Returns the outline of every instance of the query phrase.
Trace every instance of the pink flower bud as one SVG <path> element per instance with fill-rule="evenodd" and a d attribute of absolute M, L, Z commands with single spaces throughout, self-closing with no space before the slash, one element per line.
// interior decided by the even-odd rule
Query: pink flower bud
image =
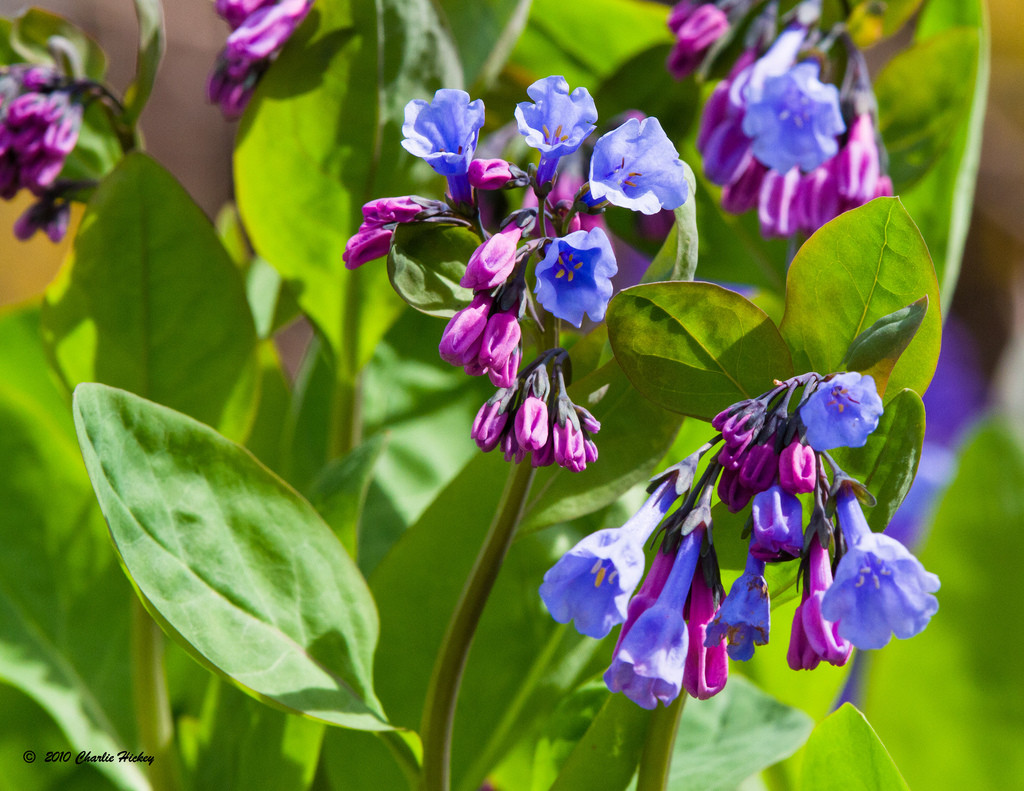
<path fill-rule="evenodd" d="M 548 442 L 542 447 L 531 454 L 531 463 L 533 467 L 542 467 L 549 466 L 553 463 L 554 457 L 553 443 L 550 436 Z"/>
<path fill-rule="evenodd" d="M 586 468 L 586 453 L 582 433 L 575 428 L 571 421 L 566 421 L 564 425 L 554 424 L 553 431 L 554 460 L 560 466 L 575 472 L 580 472 Z"/>
<path fill-rule="evenodd" d="M 477 294 L 468 307 L 459 311 L 450 319 L 443 332 L 439 347 L 439 353 L 441 358 L 453 365 L 464 366 L 472 360 L 476 359 L 493 300 L 485 294 Z"/>
<path fill-rule="evenodd" d="M 364 220 L 364 225 L 383 225 L 391 223 L 403 223 L 412 221 L 419 213 L 423 211 L 424 207 L 410 196 L 402 196 L 376 199 L 365 204 L 362 209 Z"/>
<path fill-rule="evenodd" d="M 521 353 L 518 346 L 509 357 L 506 363 L 503 367 L 496 369 L 488 368 L 486 372 L 491 383 L 496 387 L 502 388 L 511 387 L 516 380 L 521 360 Z"/>
<path fill-rule="evenodd" d="M 676 12 L 678 5 L 669 18 L 669 25 L 678 38 L 667 60 L 666 67 L 670 74 L 677 79 L 682 79 L 694 71 L 700 64 L 708 48 L 728 30 L 729 25 L 727 15 L 716 6 L 710 3 L 704 3 L 692 11 L 687 7 L 682 14 Z M 688 2 L 679 4 L 689 6 Z"/>
<path fill-rule="evenodd" d="M 794 199 L 800 179 L 800 168 L 794 165 L 785 175 L 771 169 L 766 173 L 760 191 L 758 206 L 758 214 L 762 235 L 766 237 L 788 237 L 797 230 L 796 215 L 794 208 Z"/>
<path fill-rule="evenodd" d="M 470 184 L 477 189 L 492 190 L 503 188 L 513 177 L 509 163 L 502 159 L 476 159 L 469 163 L 468 175 Z"/>
<path fill-rule="evenodd" d="M 879 153 L 876 142 L 872 117 L 870 113 L 863 113 L 856 118 L 851 127 L 847 141 L 836 157 L 836 164 L 839 194 L 860 206 L 875 197 L 880 171 Z"/>
<path fill-rule="evenodd" d="M 492 289 L 506 280 L 514 268 L 517 247 L 523 230 L 513 223 L 498 233 L 493 235 L 476 249 L 469 260 L 465 273 L 460 282 L 463 287 L 475 290 L 487 290 Z"/>
<path fill-rule="evenodd" d="M 722 208 L 733 214 L 742 214 L 758 206 L 761 185 L 769 169 L 754 157 L 750 156 L 746 167 L 735 181 L 723 187 L 721 199 Z"/>
<path fill-rule="evenodd" d="M 347 242 L 342 257 L 347 269 L 355 269 L 368 262 L 386 255 L 389 251 L 393 231 L 378 227 L 368 227 L 364 224 Z"/>
<path fill-rule="evenodd" d="M 710 647 L 706 646 L 707 628 L 716 615 L 713 592 L 705 583 L 703 573 L 696 573 L 693 579 L 690 592 L 687 626 L 688 634 L 687 658 L 684 667 L 683 686 L 691 696 L 703 700 L 711 697 L 723 689 L 728 677 L 728 661 L 726 641 L 723 639 Z"/>
<path fill-rule="evenodd" d="M 755 493 L 769 489 L 778 473 L 779 457 L 774 450 L 774 435 L 765 443 L 749 448 L 739 472 L 739 479 L 741 484 Z"/>
<path fill-rule="evenodd" d="M 538 451 L 547 444 L 549 436 L 549 418 L 547 404 L 541 399 L 531 395 L 525 399 L 516 414 L 515 421 L 515 428 L 516 438 L 520 446 L 531 451 Z"/>
<path fill-rule="evenodd" d="M 494 449 L 500 441 L 508 418 L 508 412 L 499 413 L 500 401 L 492 402 L 488 401 L 479 410 L 473 422 L 470 435 L 476 442 L 482 451 L 488 452 Z"/>
<path fill-rule="evenodd" d="M 479 363 L 486 368 L 493 370 L 503 370 L 508 363 L 509 359 L 518 347 L 521 339 L 521 330 L 516 316 L 511 313 L 495 313 L 489 318 L 483 331 L 481 346 L 478 356 Z"/>
<path fill-rule="evenodd" d="M 779 460 L 779 482 L 782 489 L 794 495 L 813 491 L 816 483 L 817 465 L 816 456 L 812 448 L 802 444 L 799 440 L 795 440 L 783 450 Z"/>
<path fill-rule="evenodd" d="M 736 513 L 743 509 L 751 499 L 753 492 L 741 484 L 739 477 L 739 471 L 728 469 L 723 470 L 720 476 L 717 489 L 718 496 L 731 512 Z"/>

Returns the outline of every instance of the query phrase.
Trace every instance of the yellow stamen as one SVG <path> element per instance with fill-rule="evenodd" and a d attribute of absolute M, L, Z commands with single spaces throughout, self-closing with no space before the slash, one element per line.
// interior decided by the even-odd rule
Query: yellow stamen
<path fill-rule="evenodd" d="M 595 580 L 595 588 L 599 588 L 603 580 L 607 571 L 604 566 L 602 566 L 597 573 Z"/>

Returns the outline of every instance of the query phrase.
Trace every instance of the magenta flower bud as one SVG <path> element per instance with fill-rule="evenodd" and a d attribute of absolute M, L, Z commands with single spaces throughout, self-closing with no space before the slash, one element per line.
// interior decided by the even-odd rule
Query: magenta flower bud
<path fill-rule="evenodd" d="M 373 225 L 380 226 L 392 223 L 404 223 L 412 221 L 417 215 L 423 211 L 424 207 L 411 196 L 403 196 L 376 199 L 368 202 L 361 208 L 364 219 L 364 225 Z"/>
<path fill-rule="evenodd" d="M 478 356 L 478 360 L 482 366 L 488 369 L 501 371 L 507 366 L 509 359 L 518 348 L 521 338 L 521 328 L 514 313 L 500 312 L 490 316 L 483 331 L 481 345 Z"/>
<path fill-rule="evenodd" d="M 879 177 L 873 198 L 882 197 L 892 197 L 894 194 L 894 187 L 891 178 L 887 174 Z"/>
<path fill-rule="evenodd" d="M 669 26 L 676 35 L 677 40 L 667 60 L 666 67 L 669 73 L 677 79 L 682 79 L 694 71 L 701 63 L 709 47 L 713 44 L 728 30 L 729 25 L 727 15 L 716 6 L 708 2 L 691 10 L 688 3 L 684 0 L 673 11 L 669 18 Z M 681 6 L 685 6 L 685 16 L 677 12 Z"/>
<path fill-rule="evenodd" d="M 215 9 L 217 14 L 234 28 L 238 27 L 251 14 L 260 8 L 274 4 L 277 0 L 216 0 Z"/>
<path fill-rule="evenodd" d="M 754 493 L 739 481 L 739 471 L 726 468 L 722 471 L 718 484 L 717 491 L 719 498 L 731 512 L 736 513 L 745 507 Z"/>
<path fill-rule="evenodd" d="M 279 0 L 275 4 L 260 7 L 246 17 L 227 38 L 225 51 L 229 59 L 239 61 L 243 60 L 256 61 L 268 59 L 284 46 L 287 40 L 305 17 L 312 5 L 312 0 Z"/>
<path fill-rule="evenodd" d="M 595 442 L 591 438 L 587 437 L 584 440 L 585 462 L 589 464 L 597 461 L 598 457 L 598 449 Z"/>
<path fill-rule="evenodd" d="M 853 122 L 846 143 L 835 158 L 836 165 L 839 195 L 857 205 L 861 205 L 874 198 L 880 175 L 880 161 L 871 113 L 861 113 Z"/>
<path fill-rule="evenodd" d="M 763 444 L 755 445 L 749 448 L 741 466 L 739 470 L 739 480 L 742 485 L 754 493 L 764 491 L 770 487 L 778 474 L 779 458 L 774 449 L 775 434 Z"/>
<path fill-rule="evenodd" d="M 32 237 L 37 230 L 42 230 L 52 242 L 56 243 L 62 240 L 66 234 L 70 219 L 70 202 L 44 197 L 31 205 L 15 222 L 13 226 L 14 235 L 21 241 L 25 241 Z"/>
<path fill-rule="evenodd" d="M 802 504 L 798 498 L 778 486 L 772 486 L 753 497 L 752 510 L 752 534 L 750 546 L 750 555 L 761 560 L 774 560 L 786 555 L 795 557 L 801 555 L 803 544 L 802 521 Z"/>
<path fill-rule="evenodd" d="M 512 272 L 515 264 L 517 247 L 522 235 L 522 229 L 512 223 L 477 247 L 469 260 L 465 273 L 460 282 L 463 287 L 478 291 L 492 289 L 504 282 Z"/>
<path fill-rule="evenodd" d="M 763 180 L 769 169 L 751 155 L 748 159 L 748 163 L 746 167 L 735 181 L 723 187 L 721 198 L 722 209 L 734 214 L 742 214 L 758 206 L 760 191 Z"/>
<path fill-rule="evenodd" d="M 469 183 L 477 189 L 494 190 L 503 188 L 514 176 L 508 162 L 502 159 L 476 159 L 469 163 L 468 173 Z"/>
<path fill-rule="evenodd" d="M 839 191 L 839 181 L 835 174 L 834 160 L 830 160 L 801 177 L 797 187 L 794 203 L 795 221 L 800 230 L 810 234 L 837 216 L 841 210 L 841 201 Z"/>
<path fill-rule="evenodd" d="M 838 624 L 825 620 L 821 613 L 821 602 L 826 591 L 831 587 L 833 580 L 827 551 L 815 538 L 811 543 L 809 551 L 809 577 L 808 584 L 803 593 L 802 601 L 795 611 L 787 657 L 788 665 L 795 670 L 815 668 L 822 659 L 836 666 L 845 665 L 851 654 L 853 644 L 838 635 Z"/>
<path fill-rule="evenodd" d="M 504 366 L 496 369 L 488 368 L 486 372 L 490 381 L 496 387 L 502 388 L 511 387 L 516 380 L 521 359 L 521 353 L 518 346 L 508 358 Z"/>
<path fill-rule="evenodd" d="M 800 179 L 800 171 L 798 166 L 794 166 L 784 174 L 770 169 L 765 175 L 759 196 L 758 213 L 762 234 L 766 237 L 787 237 L 793 234 L 797 229 L 794 199 Z"/>
<path fill-rule="evenodd" d="M 552 439 L 554 451 L 554 460 L 560 466 L 575 472 L 580 472 L 586 468 L 586 453 L 582 433 L 574 427 L 571 421 L 567 420 L 564 425 L 560 425 L 556 422 L 552 430 L 553 434 Z"/>
<path fill-rule="evenodd" d="M 509 431 L 504 434 L 501 440 L 500 444 L 504 454 L 504 458 L 506 462 L 514 462 L 519 465 L 524 459 L 527 452 L 524 448 L 520 446 L 516 438 L 514 431 Z"/>
<path fill-rule="evenodd" d="M 476 359 L 487 322 L 492 303 L 491 297 L 485 294 L 477 294 L 467 307 L 459 311 L 450 319 L 443 332 L 439 347 L 439 353 L 441 358 L 453 365 L 464 366 L 471 361 Z"/>
<path fill-rule="evenodd" d="M 724 638 L 709 647 L 705 646 L 708 626 L 716 615 L 713 592 L 707 585 L 703 573 L 695 573 L 691 587 L 688 608 L 687 628 L 689 635 L 687 659 L 684 667 L 683 686 L 692 697 L 705 700 L 720 692 L 725 686 L 728 676 L 728 659 L 726 642 Z"/>
<path fill-rule="evenodd" d="M 531 463 L 534 468 L 549 466 L 554 462 L 554 454 L 553 443 L 549 435 L 549 441 L 539 449 L 534 451 L 531 455 Z"/>
<path fill-rule="evenodd" d="M 364 223 L 357 232 L 347 242 L 342 258 L 347 269 L 355 269 L 370 261 L 375 260 L 388 254 L 393 233 L 392 231 L 381 227 L 368 227 Z"/>
<path fill-rule="evenodd" d="M 742 467 L 750 441 L 749 436 L 746 441 L 740 444 L 735 444 L 725 443 L 716 460 L 727 470 L 737 471 Z"/>
<path fill-rule="evenodd" d="M 256 79 L 248 75 L 243 71 L 242 77 L 235 76 L 229 68 L 215 68 L 210 74 L 207 84 L 207 97 L 209 102 L 220 106 L 223 115 L 229 119 L 235 119 L 241 116 L 250 99 L 255 88 Z"/>
<path fill-rule="evenodd" d="M 500 442 L 508 417 L 508 412 L 500 412 L 501 401 L 487 401 L 479 410 L 473 422 L 470 435 L 482 451 L 488 452 L 494 449 Z"/>
<path fill-rule="evenodd" d="M 582 427 L 587 432 L 594 435 L 600 431 L 601 425 L 589 411 L 583 407 L 574 404 L 574 407 Z"/>
<path fill-rule="evenodd" d="M 795 440 L 783 450 L 779 460 L 779 481 L 781 488 L 793 495 L 812 492 L 816 484 L 817 466 L 816 455 L 811 447 L 803 445 L 799 440 Z"/>
<path fill-rule="evenodd" d="M 517 442 L 525 449 L 531 451 L 538 451 L 548 443 L 549 433 L 549 418 L 547 405 L 545 401 L 532 395 L 526 398 L 516 413 L 514 424 Z"/>

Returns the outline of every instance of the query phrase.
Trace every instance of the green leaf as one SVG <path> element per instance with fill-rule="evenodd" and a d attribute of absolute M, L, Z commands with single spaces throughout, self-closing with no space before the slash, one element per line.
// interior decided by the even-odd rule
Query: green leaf
<path fill-rule="evenodd" d="M 200 719 L 194 723 L 195 734 L 178 731 L 183 753 L 193 753 L 189 762 L 189 788 L 195 791 L 217 791 L 227 788 L 286 788 L 300 791 L 311 786 L 316 769 L 325 728 L 322 724 L 266 706 L 239 692 L 216 677 L 210 677 Z"/>
<path fill-rule="evenodd" d="M 458 49 L 467 82 L 471 87 L 471 92 L 475 94 L 489 87 L 501 70 L 525 27 L 533 0 L 440 0 L 439 4 L 446 16 L 446 20 Z"/>
<path fill-rule="evenodd" d="M 409 100 L 430 98 L 438 87 L 460 88 L 461 72 L 448 31 L 443 27 L 430 0 L 355 0 L 346 3 L 317 3 L 262 80 L 240 124 L 234 163 L 239 208 L 256 251 L 281 272 L 305 313 L 317 324 L 338 357 L 341 377 L 351 379 L 401 310 L 401 302 L 393 297 L 383 266 L 369 265 L 355 272 L 346 271 L 342 259 L 345 243 L 360 225 L 362 204 L 374 198 L 407 194 L 424 183 L 438 184 L 436 175 L 401 147 L 404 107 Z M 281 145 L 282 130 L 287 130 L 289 145 Z"/>
<path fill-rule="evenodd" d="M 547 720 L 535 747 L 531 788 L 535 791 L 547 791 L 556 779 L 560 769 L 569 757 L 609 698 L 610 692 L 602 681 L 596 680 L 586 684 L 565 697 Z"/>
<path fill-rule="evenodd" d="M 528 24 L 512 53 L 509 69 L 524 86 L 551 74 L 562 74 L 572 88 L 583 87 L 594 88 L 632 57 L 658 43 L 671 43 L 672 37 L 666 25 L 667 13 L 665 7 L 645 0 L 592 0 L 586 5 L 587 23 L 580 25 L 579 6 L 554 0 L 534 0 Z"/>
<path fill-rule="evenodd" d="M 37 8 L 30 8 L 14 19 L 11 34 L 10 44 L 25 62 L 53 66 L 54 59 L 49 47 L 50 37 L 58 36 L 69 42 L 80 60 L 84 76 L 102 82 L 106 71 L 106 57 L 97 42 L 63 17 Z"/>
<path fill-rule="evenodd" d="M 683 162 L 691 194 L 685 203 L 674 211 L 675 221 L 664 243 L 644 275 L 642 282 L 647 283 L 658 281 L 693 281 L 698 261 L 698 230 L 696 220 L 696 177 L 688 164 Z"/>
<path fill-rule="evenodd" d="M 878 320 L 854 339 L 840 364 L 840 368 L 872 376 L 878 388 L 883 392 L 893 367 L 920 327 L 928 308 L 928 299 L 927 295 L 915 302 Z"/>
<path fill-rule="evenodd" d="M 673 753 L 668 785 L 669 791 L 686 791 L 699 788 L 703 791 L 732 791 L 751 775 L 791 755 L 804 744 L 814 727 L 814 721 L 802 711 L 783 705 L 742 677 L 733 675 L 721 693 L 706 701 L 688 700 L 682 716 Z"/>
<path fill-rule="evenodd" d="M 74 751 L 119 752 L 135 742 L 129 675 L 129 591 L 109 550 L 106 532 L 78 452 L 67 406 L 48 374 L 45 355 L 38 337 L 38 310 L 24 309 L 0 315 L 0 421 L 0 456 L 5 461 L 0 481 L 0 539 L 5 549 L 0 555 L 0 679 L 33 699 L 58 725 Z M 108 780 L 123 789 L 149 789 L 148 781 L 136 765 L 115 763 L 96 766 Z M 41 753 L 62 747 L 24 742 L 16 753 L 19 764 L 26 748 Z M 26 724 L 6 704 L 3 709 L 7 723 Z M 17 784 L 16 773 L 4 778 Z"/>
<path fill-rule="evenodd" d="M 611 300 L 607 320 L 611 343 L 617 359 L 635 388 L 663 408 L 707 420 L 732 403 L 755 396 L 771 387 L 773 379 L 784 379 L 792 375 L 793 366 L 779 331 L 765 313 L 737 293 L 707 282 L 645 284 L 624 290 Z"/>
<path fill-rule="evenodd" d="M 125 91 L 124 103 L 126 112 L 125 119 L 128 124 L 134 125 L 145 106 L 154 85 L 158 68 L 165 46 L 165 39 L 163 27 L 163 14 L 160 0 L 134 0 L 139 29 L 139 40 L 136 63 L 136 73 L 135 78 Z"/>
<path fill-rule="evenodd" d="M 950 145 L 957 130 L 970 113 L 973 97 L 974 81 L 964 79 L 964 75 L 977 73 L 979 52 L 978 30 L 956 27 L 918 43 L 895 56 L 878 75 L 875 86 L 879 107 L 879 129 L 890 157 L 889 171 L 898 194 L 910 187 L 928 171 Z M 920 79 L 925 73 L 929 79 Z"/>
<path fill-rule="evenodd" d="M 343 457 L 330 461 L 311 485 L 310 501 L 335 533 L 351 557 L 356 559 L 359 520 L 376 464 L 386 444 L 386 435 L 378 435 L 366 441 Z"/>
<path fill-rule="evenodd" d="M 409 305 L 429 315 L 449 317 L 470 303 L 474 292 L 459 285 L 470 257 L 481 243 L 480 237 L 466 228 L 425 223 L 398 225 L 395 231 L 387 261 L 388 276 L 394 289 Z"/>
<path fill-rule="evenodd" d="M 174 178 L 147 156 L 131 153 L 95 192 L 85 213 L 70 256 L 47 291 L 43 309 L 44 338 L 61 377 L 69 390 L 82 381 L 97 381 L 124 388 L 187 413 L 236 436 L 244 434 L 252 418 L 257 368 L 255 333 L 241 278 L 205 216 Z"/>
<path fill-rule="evenodd" d="M 947 312 L 958 278 L 969 226 L 971 221 L 976 179 L 979 165 L 990 72 L 990 49 L 988 17 L 982 0 L 929 0 L 918 22 L 917 40 L 921 41 L 948 28 L 963 25 L 971 26 L 978 31 L 979 51 L 976 70 L 958 76 L 966 84 L 972 86 L 973 96 L 969 116 L 961 121 L 948 148 L 928 174 L 911 189 L 904 192 L 901 198 L 919 226 L 928 244 L 934 259 L 941 292 L 943 313 Z"/>
<path fill-rule="evenodd" d="M 622 694 L 610 694 L 590 726 L 567 759 L 550 791 L 582 791 L 601 787 L 604 791 L 616 791 L 626 788 L 635 771 L 646 737 L 648 723 L 652 713 L 638 706 Z"/>
<path fill-rule="evenodd" d="M 87 468 L 122 563 L 156 621 L 199 660 L 260 700 L 333 724 L 370 731 L 389 728 L 372 689 L 372 656 L 378 630 L 374 603 L 356 567 L 312 507 L 241 448 L 188 417 L 125 392 L 99 384 L 83 384 L 74 391 L 75 422 Z"/>
<path fill-rule="evenodd" d="M 938 289 L 930 256 L 919 231 L 897 198 L 879 198 L 826 224 L 801 246 L 791 265 L 787 282 L 785 314 L 780 329 L 792 353 L 796 371 L 816 371 L 823 374 L 839 371 L 848 347 L 857 336 L 876 321 L 927 295 L 932 309 L 927 313 L 917 334 L 893 368 L 888 384 L 889 393 L 908 388 L 924 394 L 936 368 L 941 332 Z"/>
<path fill-rule="evenodd" d="M 599 458 L 582 473 L 574 473 L 554 465 L 539 471 L 531 490 L 519 530 L 526 532 L 593 512 L 614 501 L 634 484 L 647 480 L 656 465 L 665 455 L 678 432 L 681 420 L 677 414 L 668 412 L 646 399 L 632 387 L 615 360 L 571 386 L 568 390 L 573 401 L 592 411 L 601 423 L 601 431 L 594 437 L 599 449 Z"/>
<path fill-rule="evenodd" d="M 876 499 L 876 505 L 865 509 L 865 515 L 873 530 L 880 531 L 887 526 L 908 492 L 915 476 L 921 456 L 925 427 L 925 407 L 920 397 L 912 390 L 904 389 L 889 401 L 876 429 L 868 438 L 868 442 L 862 448 L 838 448 L 831 452 L 843 469 L 866 485 Z"/>
<path fill-rule="evenodd" d="M 861 712 L 847 702 L 816 727 L 808 741 L 804 757 L 800 790 L 807 791 L 905 791 L 909 788 L 881 742 Z"/>
<path fill-rule="evenodd" d="M 925 567 L 940 576 L 939 610 L 922 634 L 908 640 L 895 640 L 882 651 L 872 652 L 866 669 L 864 709 L 912 788 L 1014 788 L 1024 772 L 1024 756 L 1018 748 L 1024 736 L 1024 690 L 1020 682 L 1020 657 L 1012 636 L 1024 631 L 1024 610 L 1018 576 L 1024 563 L 1024 546 L 1019 537 L 1024 519 L 1024 453 L 1017 424 L 992 417 L 984 421 L 957 452 L 958 471 L 939 502 L 928 530 L 926 544 L 916 551 Z"/>

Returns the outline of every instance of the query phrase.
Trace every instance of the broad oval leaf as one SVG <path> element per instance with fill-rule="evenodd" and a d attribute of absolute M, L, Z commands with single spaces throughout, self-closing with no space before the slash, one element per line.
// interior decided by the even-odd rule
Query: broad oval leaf
<path fill-rule="evenodd" d="M 188 651 L 254 697 L 332 724 L 364 730 L 390 729 L 372 689 L 372 657 L 378 630 L 376 611 L 365 582 L 335 536 L 307 502 L 240 447 L 188 417 L 124 391 L 97 384 L 83 384 L 74 391 L 74 417 L 86 466 L 123 565 L 151 613 Z"/>
<path fill-rule="evenodd" d="M 480 238 L 467 228 L 426 223 L 398 225 L 395 231 L 387 261 L 388 276 L 394 289 L 409 305 L 429 315 L 449 317 L 470 303 L 474 292 L 459 285 L 470 257 L 480 244 Z"/>
<path fill-rule="evenodd" d="M 808 741 L 804 755 L 801 780 L 799 787 L 800 791 L 908 791 L 908 786 L 880 740 L 862 713 L 848 702 L 815 728 Z"/>
<path fill-rule="evenodd" d="M 780 328 L 791 351 L 795 369 L 826 374 L 838 371 L 852 341 L 877 320 L 927 295 L 930 307 L 917 333 L 895 365 L 888 382 L 889 393 L 909 388 L 923 394 L 932 378 L 937 362 L 941 333 L 938 286 L 928 249 L 917 228 L 897 198 L 879 198 L 864 206 L 845 213 L 821 228 L 800 248 L 791 265 L 787 281 L 785 313 Z M 879 382 L 880 393 L 885 385 Z"/>
<path fill-rule="evenodd" d="M 46 295 L 42 313 L 44 341 L 68 390 L 81 382 L 96 381 L 124 388 L 189 414 L 236 436 L 244 433 L 251 418 L 256 370 L 256 335 L 242 280 L 202 211 L 168 172 L 143 154 L 131 154 L 105 180 L 90 201 L 70 255 Z"/>
<path fill-rule="evenodd" d="M 411 99 L 429 99 L 438 87 L 459 88 L 463 79 L 448 31 L 443 27 L 430 0 L 355 0 L 343 3 L 317 3 L 263 79 L 240 124 L 234 161 L 239 209 L 256 251 L 282 273 L 302 308 L 324 334 L 349 378 L 363 364 L 402 306 L 391 294 L 382 266 L 371 264 L 356 272 L 347 272 L 341 259 L 346 243 L 361 222 L 360 206 L 371 199 L 408 193 L 424 183 L 439 183 L 431 171 L 401 147 L 404 107 Z"/>
<path fill-rule="evenodd" d="M 765 313 L 735 292 L 710 283 L 678 282 L 643 285 L 627 289 L 611 300 L 608 313 L 609 336 L 616 358 L 635 387 L 662 408 L 707 420 L 732 403 L 758 395 L 771 387 L 773 379 L 784 379 L 792 375 L 793 364 L 779 331 Z"/>
<path fill-rule="evenodd" d="M 919 395 L 912 390 L 904 389 L 889 401 L 876 429 L 862 448 L 836 448 L 832 453 L 845 471 L 866 485 L 876 500 L 876 505 L 865 509 L 865 516 L 874 531 L 884 530 L 909 491 L 914 479 L 921 456 L 925 427 L 925 407 Z"/>

